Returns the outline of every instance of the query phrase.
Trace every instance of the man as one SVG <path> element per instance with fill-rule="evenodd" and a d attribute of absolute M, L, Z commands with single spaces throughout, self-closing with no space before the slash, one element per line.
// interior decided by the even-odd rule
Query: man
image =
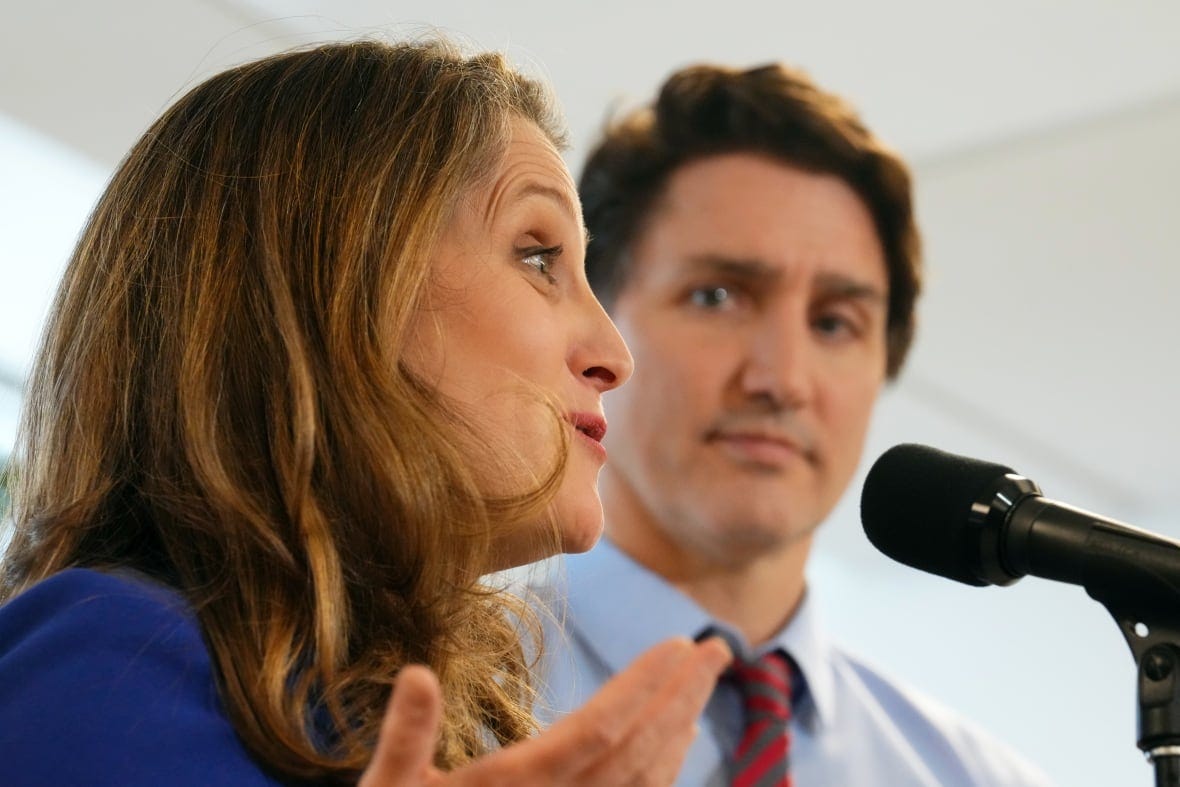
<path fill-rule="evenodd" d="M 636 370 L 630 383 L 607 398 L 609 460 L 599 482 L 606 515 L 606 539 L 590 554 L 566 559 L 556 617 L 567 630 L 551 638 L 542 714 L 576 708 L 647 646 L 668 636 L 720 632 L 749 664 L 718 685 L 677 784 L 780 784 L 813 785 L 1044 785 L 1046 778 L 1002 746 L 828 642 L 806 594 L 805 569 L 815 530 L 842 496 L 858 465 L 873 405 L 884 383 L 898 374 L 910 344 L 921 274 L 908 168 L 867 130 L 850 107 L 789 68 L 773 65 L 743 71 L 698 65 L 678 72 L 665 83 L 655 103 L 612 126 L 587 162 L 579 187 L 590 235 L 587 274 L 633 352 Z"/>

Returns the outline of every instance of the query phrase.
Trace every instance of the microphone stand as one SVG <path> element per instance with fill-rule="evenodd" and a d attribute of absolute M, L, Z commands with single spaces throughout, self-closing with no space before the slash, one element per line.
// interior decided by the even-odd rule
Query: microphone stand
<path fill-rule="evenodd" d="M 1144 622 L 1143 616 L 1118 614 L 1111 610 L 1135 657 L 1138 668 L 1138 746 L 1155 769 L 1157 787 L 1180 787 L 1180 629 L 1166 625 L 1154 625 Z"/>
<path fill-rule="evenodd" d="M 1084 586 L 1091 597 L 1103 604 L 1116 621 L 1137 663 L 1138 723 L 1138 747 L 1155 767 L 1156 787 L 1180 787 L 1180 587 L 1176 582 L 1176 555 L 1170 551 L 1138 548 L 1115 529 L 1096 525 L 1089 542 L 1094 548 L 1083 566 Z"/>

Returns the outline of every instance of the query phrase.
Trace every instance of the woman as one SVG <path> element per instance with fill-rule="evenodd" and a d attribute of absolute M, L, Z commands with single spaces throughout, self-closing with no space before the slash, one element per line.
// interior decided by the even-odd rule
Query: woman
<path fill-rule="evenodd" d="M 285 54 L 230 70 L 200 85 L 170 108 L 128 154 L 92 215 L 64 277 L 29 385 L 13 508 L 16 533 L 3 564 L 0 617 L 0 758 L 7 783 L 225 784 L 360 783 L 367 785 L 513 782 L 612 784 L 669 781 L 727 651 L 717 643 L 672 642 L 656 649 L 582 711 L 536 738 L 520 632 L 531 618 L 508 595 L 480 585 L 480 575 L 556 552 L 588 549 L 602 528 L 594 480 L 603 460 L 600 397 L 630 375 L 630 355 L 587 286 L 582 267 L 585 239 L 574 187 L 557 151 L 561 138 L 544 92 L 491 54 L 465 59 L 440 43 L 395 45 L 360 41 Z"/>

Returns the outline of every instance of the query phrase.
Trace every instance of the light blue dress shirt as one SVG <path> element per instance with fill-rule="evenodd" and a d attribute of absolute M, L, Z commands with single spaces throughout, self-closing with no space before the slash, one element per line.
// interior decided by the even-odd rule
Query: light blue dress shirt
<path fill-rule="evenodd" d="M 789 624 L 765 645 L 749 650 L 735 630 L 713 619 L 692 600 L 604 540 L 587 554 L 566 557 L 549 585 L 539 591 L 552 607 L 540 679 L 542 695 L 538 715 L 548 723 L 584 703 L 613 675 L 654 644 L 673 636 L 695 636 L 711 628 L 720 629 L 749 659 L 775 647 L 785 649 L 799 667 L 791 727 L 791 769 L 796 787 L 836 786 L 847 787 L 1048 787 L 1049 778 L 1001 743 L 938 704 L 895 682 L 827 640 L 806 597 Z M 690 749 L 676 787 L 728 784 L 726 754 L 734 749 L 742 733 L 742 705 L 736 688 L 722 681 L 712 697 L 701 721 L 701 731 Z"/>

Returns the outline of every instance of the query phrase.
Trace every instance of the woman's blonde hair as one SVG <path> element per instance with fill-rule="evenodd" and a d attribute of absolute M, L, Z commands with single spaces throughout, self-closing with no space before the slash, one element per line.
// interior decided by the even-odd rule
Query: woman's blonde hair
<path fill-rule="evenodd" d="M 447 701 L 438 764 L 447 768 L 535 730 L 519 628 L 528 617 L 506 595 L 477 585 L 496 533 L 542 515 L 560 480 L 562 460 L 531 490 L 506 500 L 489 498 L 460 448 L 468 425 L 405 367 L 403 350 L 430 275 L 430 253 L 459 196 L 496 170 L 517 116 L 533 121 L 560 146 L 559 122 L 544 90 L 492 53 L 466 58 L 442 42 L 396 44 L 365 41 L 327 45 L 267 58 L 219 74 L 186 94 L 151 127 L 123 161 L 89 221 L 66 271 L 30 381 L 17 456 L 20 469 L 13 500 L 14 537 L 0 575 L 0 600 L 68 566 L 130 567 L 173 585 L 191 602 L 212 652 L 224 705 L 242 739 L 263 763 L 293 777 L 353 779 L 367 762 L 397 668 L 409 662 L 426 663 L 438 673 Z"/>

